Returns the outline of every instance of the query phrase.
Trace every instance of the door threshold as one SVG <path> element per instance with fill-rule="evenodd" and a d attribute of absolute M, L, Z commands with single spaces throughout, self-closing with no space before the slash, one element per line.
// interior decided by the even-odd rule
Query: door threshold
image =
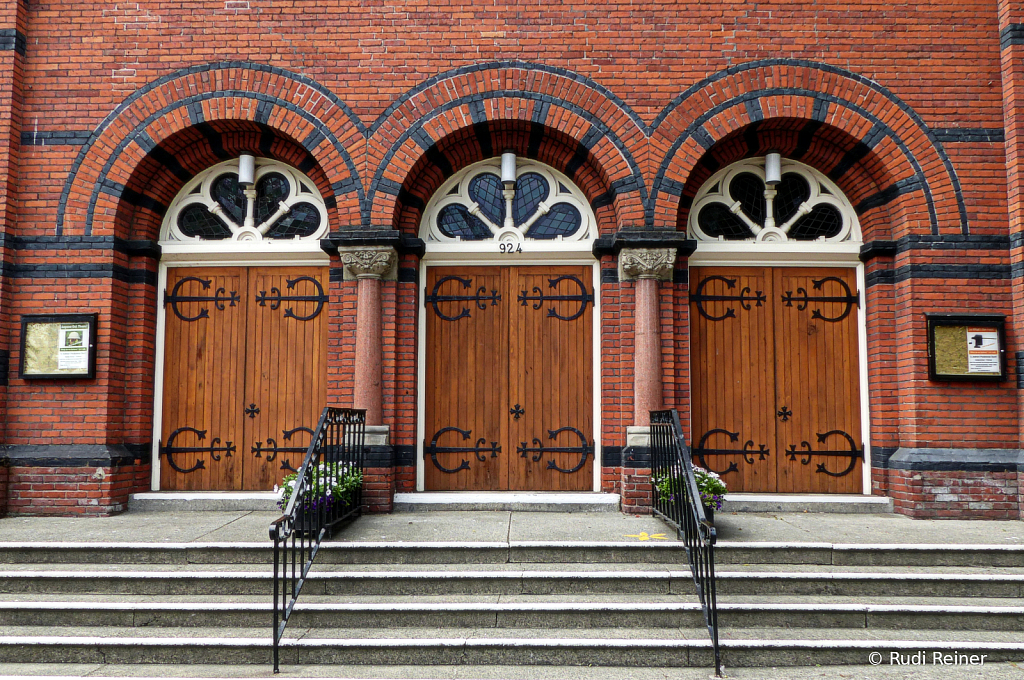
<path fill-rule="evenodd" d="M 759 513 L 778 512 L 857 514 L 884 514 L 894 512 L 893 501 L 890 497 L 858 494 L 787 494 L 765 493 L 728 493 L 723 501 L 721 513 L 734 512 Z"/>
<path fill-rule="evenodd" d="M 129 499 L 128 510 L 134 512 L 167 511 L 171 512 L 188 511 L 278 511 L 277 502 L 281 496 L 281 492 L 269 491 L 158 491 L 132 494 Z"/>
<path fill-rule="evenodd" d="M 395 493 L 393 511 L 400 512 L 433 511 L 506 511 L 540 512 L 619 512 L 620 495 L 616 494 L 589 492 L 531 492 L 509 491 L 481 492 L 472 491 L 456 492 L 439 492 Z"/>

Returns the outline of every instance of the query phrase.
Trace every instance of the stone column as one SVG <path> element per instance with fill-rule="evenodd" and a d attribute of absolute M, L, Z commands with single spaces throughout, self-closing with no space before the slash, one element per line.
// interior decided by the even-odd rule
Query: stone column
<path fill-rule="evenodd" d="M 658 281 L 671 280 L 677 252 L 674 248 L 628 248 L 622 250 L 619 256 L 620 271 L 625 275 L 620 280 L 636 279 L 634 323 L 635 352 L 634 363 L 634 426 L 648 427 L 650 422 L 649 411 L 662 409 L 663 403 L 661 344 L 661 330 L 659 314 Z"/>
<path fill-rule="evenodd" d="M 347 271 L 358 280 L 355 369 L 353 407 L 367 410 L 366 425 L 377 426 L 382 424 L 382 331 L 381 278 L 391 270 L 397 261 L 397 254 L 394 248 L 385 246 L 339 248 L 341 260 Z"/>

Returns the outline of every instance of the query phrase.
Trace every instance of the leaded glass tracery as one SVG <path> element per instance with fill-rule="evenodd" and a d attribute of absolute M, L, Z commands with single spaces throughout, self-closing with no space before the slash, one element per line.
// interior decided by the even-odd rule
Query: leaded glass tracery
<path fill-rule="evenodd" d="M 200 174 L 183 187 L 169 208 L 161 233 L 161 241 L 240 241 L 318 239 L 327 231 L 326 206 L 310 180 L 295 169 L 270 159 L 257 159 L 253 184 L 246 186 L 239 183 L 238 160 L 221 163 Z"/>
<path fill-rule="evenodd" d="M 691 237 L 704 241 L 746 241 L 773 242 L 822 240 L 832 242 L 859 239 L 859 226 L 855 211 L 840 190 L 829 180 L 811 167 L 792 161 L 782 160 L 780 182 L 772 186 L 766 184 L 763 159 L 747 159 L 721 170 L 711 177 L 697 193 L 689 215 L 688 231 Z"/>
<path fill-rule="evenodd" d="M 581 191 L 567 178 L 551 168 L 529 160 L 517 159 L 515 182 L 506 187 L 501 180 L 499 159 L 491 159 L 471 166 L 449 179 L 435 194 L 424 211 L 421 234 L 427 242 L 496 240 L 500 241 L 543 240 L 580 240 L 594 237 L 596 232 L 595 219 Z"/>

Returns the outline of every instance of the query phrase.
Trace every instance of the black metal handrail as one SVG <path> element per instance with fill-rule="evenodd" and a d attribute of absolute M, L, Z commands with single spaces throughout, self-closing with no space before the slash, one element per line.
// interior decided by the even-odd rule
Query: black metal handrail
<path fill-rule="evenodd" d="M 696 589 L 702 605 L 705 621 L 713 644 L 716 676 L 722 676 L 719 641 L 714 552 L 717 531 L 706 516 L 697 485 L 690 457 L 690 450 L 685 441 L 677 410 L 650 411 L 651 423 L 650 429 L 652 460 L 651 475 L 654 513 L 675 527 L 680 537 L 684 541 Z"/>
<path fill-rule="evenodd" d="M 301 467 L 297 474 L 291 494 L 283 515 L 269 526 L 270 538 L 274 542 L 273 627 L 273 652 L 274 672 L 279 673 L 279 644 L 286 626 L 321 543 L 340 523 L 361 513 L 362 501 L 362 475 L 364 464 L 365 410 L 326 407 L 322 413 Z M 326 493 L 339 481 L 349 483 L 339 497 Z"/>

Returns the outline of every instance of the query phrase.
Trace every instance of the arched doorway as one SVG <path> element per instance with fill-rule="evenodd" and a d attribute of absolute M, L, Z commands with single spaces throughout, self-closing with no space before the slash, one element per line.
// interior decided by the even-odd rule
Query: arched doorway
<path fill-rule="evenodd" d="M 690 297 L 693 455 L 696 463 L 721 474 L 732 491 L 811 493 L 860 493 L 866 486 L 864 392 L 863 271 L 858 258 L 861 237 L 856 212 L 835 183 L 810 166 L 771 155 L 737 162 L 713 174 L 698 191 L 688 217 L 687 232 L 699 245 L 690 259 Z"/>
<path fill-rule="evenodd" d="M 328 232 L 327 209 L 315 183 L 299 170 L 275 160 L 242 156 L 210 167 L 183 185 L 165 214 L 160 233 L 162 256 L 159 273 L 155 439 L 154 487 L 164 490 L 268 490 L 300 465 L 326 398 L 328 256 L 319 247 L 319 239 Z"/>
<path fill-rule="evenodd" d="M 595 434 L 599 429 L 599 406 L 594 387 L 599 299 L 596 261 L 591 252 L 597 230 L 595 217 L 583 194 L 568 177 L 545 165 L 506 154 L 501 158 L 475 163 L 450 178 L 436 191 L 424 210 L 420 234 L 426 245 L 421 274 L 424 296 L 420 312 L 420 420 L 422 436 L 417 481 L 420 490 L 594 490 L 598 480 Z"/>

